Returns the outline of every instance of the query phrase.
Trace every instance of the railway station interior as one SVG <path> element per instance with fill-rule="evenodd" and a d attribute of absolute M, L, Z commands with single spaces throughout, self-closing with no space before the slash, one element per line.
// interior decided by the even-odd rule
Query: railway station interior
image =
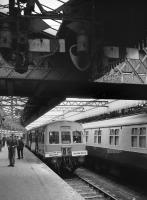
<path fill-rule="evenodd" d="M 145 180 L 147 176 L 147 16 L 146 11 L 147 1 L 130 1 L 126 2 L 118 0 L 23 0 L 0 0 L 0 200 L 59 200 L 80 200 L 84 199 L 97 200 L 113 199 L 118 200 L 146 200 L 147 196 Z"/>

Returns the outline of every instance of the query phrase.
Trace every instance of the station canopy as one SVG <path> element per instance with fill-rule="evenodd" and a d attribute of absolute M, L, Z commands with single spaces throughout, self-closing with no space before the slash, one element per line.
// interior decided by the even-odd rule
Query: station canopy
<path fill-rule="evenodd" d="M 128 100 L 120 100 L 88 99 L 75 99 L 68 98 L 61 103 L 27 126 L 25 128 L 28 130 L 32 129 L 35 127 L 41 126 L 50 122 L 57 120 L 63 120 L 63 119 L 72 121 L 76 121 L 98 115 L 98 114 L 107 113 L 114 110 L 118 110 L 121 108 L 125 108 L 133 105 L 134 106 L 144 104 L 146 104 L 146 101 Z M 0 96 L 0 122 L 1 128 L 14 131 L 21 131 L 25 130 L 21 125 L 20 121 L 20 117 L 27 101 L 28 101 L 28 97 L 20 98 L 22 97 L 8 96 L 10 97 Z M 40 3 L 35 5 L 34 14 L 41 14 L 41 9 L 47 12 L 53 11 L 62 13 L 62 11 L 65 5 L 68 4 L 68 0 L 39 0 L 35 1 Z M 62 23 L 62 18 L 61 20 L 51 19 L 45 19 L 41 18 L 46 24 L 45 29 L 43 29 L 44 33 L 54 37 L 57 35 L 59 30 Z M 0 0 L 0 15 L 3 14 L 9 15 L 9 0 Z M 22 10 L 26 5 L 22 2 Z M 123 72 L 121 70 L 121 75 Z M 134 80 L 134 76 L 133 77 Z"/>
<path fill-rule="evenodd" d="M 66 100 L 62 102 L 52 109 L 48 111 L 43 115 L 25 127 L 22 126 L 20 120 L 24 108 L 29 98 L 25 97 L 5 96 L 0 96 L 0 126 L 1 130 L 0 132 L 4 131 L 6 135 L 9 131 L 10 131 L 15 133 L 16 135 L 31 129 L 42 126 L 54 121 L 66 120 L 71 121 L 82 121 L 83 124 L 85 120 L 95 116 L 99 116 L 99 115 L 116 111 L 127 108 L 147 105 L 147 101 L 139 100 L 130 100 L 98 99 L 93 99 L 71 98 L 66 98 Z"/>
<path fill-rule="evenodd" d="M 12 133 L 16 134 L 17 135 L 21 134 L 27 130 L 22 126 L 20 122 L 20 118 L 22 111 L 23 110 L 26 103 L 28 99 L 28 98 L 17 97 L 13 96 L 0 96 L 0 128 L 1 128 L 0 132 L 6 135 Z"/>
<path fill-rule="evenodd" d="M 75 121 L 79 121 L 83 119 L 85 119 L 103 114 L 108 113 L 115 111 L 119 111 L 120 109 L 124 109 L 132 107 L 143 106 L 147 104 L 147 101 L 139 100 L 118 100 L 108 99 L 110 100 L 102 99 L 88 99 L 70 98 L 66 98 L 66 100 L 62 102 L 58 105 L 33 122 L 29 124 L 25 129 L 30 130 L 36 127 L 42 126 L 51 122 L 61 120 Z"/>

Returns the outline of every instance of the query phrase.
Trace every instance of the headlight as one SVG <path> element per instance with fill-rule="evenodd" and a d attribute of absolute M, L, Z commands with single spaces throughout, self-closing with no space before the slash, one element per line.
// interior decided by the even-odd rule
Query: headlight
<path fill-rule="evenodd" d="M 57 163 L 57 158 L 52 158 L 51 161 L 52 165 L 53 164 Z"/>

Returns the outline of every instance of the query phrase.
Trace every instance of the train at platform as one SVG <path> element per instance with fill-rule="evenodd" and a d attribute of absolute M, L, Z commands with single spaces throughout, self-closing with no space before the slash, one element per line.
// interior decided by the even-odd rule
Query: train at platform
<path fill-rule="evenodd" d="M 116 175 L 123 175 L 127 172 L 136 172 L 138 171 L 144 174 L 147 174 L 147 113 L 142 113 L 126 116 L 122 116 L 115 118 L 108 119 L 91 122 L 83 124 L 86 140 L 86 146 L 88 153 L 86 160 L 86 164 L 90 166 L 96 170 L 108 172 L 113 173 Z"/>
<path fill-rule="evenodd" d="M 74 171 L 75 169 L 83 164 L 85 160 L 85 156 L 87 155 L 86 145 L 84 141 L 84 131 L 82 125 L 82 124 L 76 122 L 68 121 L 55 121 L 46 125 L 27 131 L 26 136 L 26 146 L 32 151 L 43 158 L 49 165 L 59 172 L 65 170 Z"/>

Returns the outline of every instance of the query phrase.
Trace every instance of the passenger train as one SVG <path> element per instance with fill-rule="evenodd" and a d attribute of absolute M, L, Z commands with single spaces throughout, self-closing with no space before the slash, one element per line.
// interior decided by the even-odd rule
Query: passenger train
<path fill-rule="evenodd" d="M 83 128 L 81 124 L 76 122 L 66 121 L 54 121 L 44 126 L 33 129 L 27 132 L 26 137 L 26 144 L 30 149 L 43 158 L 52 166 L 57 170 L 60 171 L 64 169 L 68 169 L 68 170 L 72 171 L 82 164 L 83 164 L 85 157 L 87 154 L 86 146 L 84 141 L 83 138 Z"/>
<path fill-rule="evenodd" d="M 147 172 L 147 113 L 139 114 L 103 120 L 83 124 L 86 140 L 86 145 L 88 152 L 87 163 L 96 169 L 101 170 L 113 172 L 117 174 L 124 173 L 126 168 L 129 171 L 133 170 L 134 171 Z"/>

